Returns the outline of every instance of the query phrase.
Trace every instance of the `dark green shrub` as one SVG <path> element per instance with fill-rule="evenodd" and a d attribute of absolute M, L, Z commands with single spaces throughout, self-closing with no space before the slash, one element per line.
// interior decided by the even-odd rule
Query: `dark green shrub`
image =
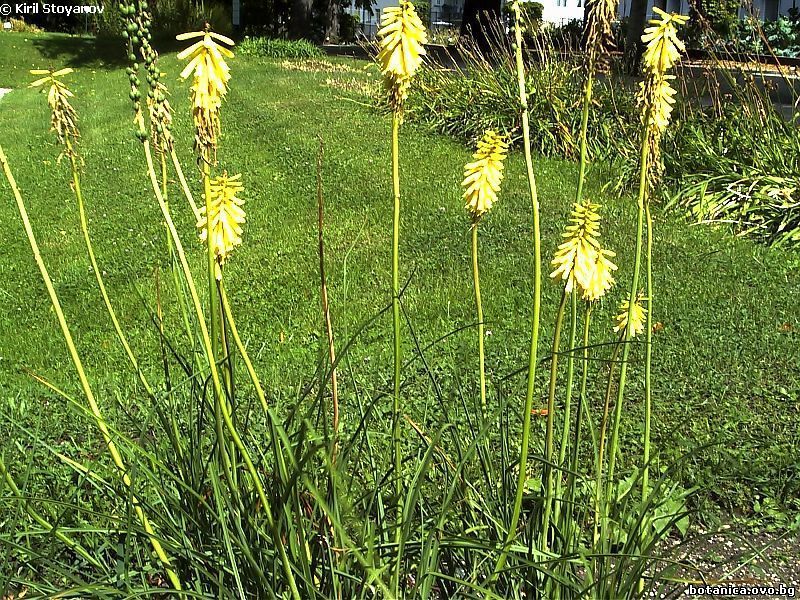
<path fill-rule="evenodd" d="M 701 19 L 707 22 L 713 31 L 724 38 L 729 38 L 735 30 L 738 17 L 738 12 L 741 5 L 740 0 L 698 0 L 694 5 L 690 12 L 694 21 Z"/>
<path fill-rule="evenodd" d="M 308 40 L 296 40 L 274 39 L 259 37 L 252 38 L 246 37 L 238 46 L 239 53 L 243 55 L 282 59 L 318 58 L 325 55 L 321 49 Z"/>
<path fill-rule="evenodd" d="M 339 13 L 339 40 L 343 43 L 351 43 L 355 41 L 357 34 L 360 30 L 360 20 L 358 15 L 343 12 Z"/>

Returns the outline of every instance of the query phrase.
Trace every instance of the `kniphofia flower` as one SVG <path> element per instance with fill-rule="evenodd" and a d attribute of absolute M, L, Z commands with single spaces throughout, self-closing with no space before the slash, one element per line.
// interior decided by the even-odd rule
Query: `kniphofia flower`
<path fill-rule="evenodd" d="M 669 84 L 676 77 L 671 75 L 663 75 L 640 82 L 640 88 L 637 99 L 640 104 L 649 107 L 649 119 L 647 125 L 654 133 L 663 134 L 668 126 L 675 101 L 676 90 Z"/>
<path fill-rule="evenodd" d="M 677 36 L 677 26 L 685 24 L 688 20 L 687 16 L 665 12 L 657 7 L 653 7 L 653 12 L 661 18 L 650 20 L 650 26 L 646 28 L 641 39 L 646 46 L 643 57 L 643 61 L 646 69 L 654 73 L 663 75 L 679 61 L 681 53 L 685 51 L 685 45 Z"/>
<path fill-rule="evenodd" d="M 488 129 L 482 139 L 478 141 L 477 148 L 473 156 L 474 161 L 467 164 L 464 169 L 464 179 L 462 183 L 464 189 L 463 197 L 466 202 L 465 207 L 472 217 L 473 221 L 478 221 L 484 214 L 490 210 L 496 201 L 503 175 L 504 162 L 508 151 L 508 143 L 506 137 Z"/>
<path fill-rule="evenodd" d="M 591 203 L 588 199 L 581 203 L 574 206 L 569 224 L 562 235 L 566 240 L 559 246 L 555 256 L 551 263 L 556 269 L 549 276 L 566 282 L 566 291 L 571 292 L 576 282 L 584 289 L 588 286 L 594 266 L 596 254 L 599 248 L 599 243 L 596 238 L 599 233 L 599 223 L 600 217 L 597 211 L 599 205 Z"/>
<path fill-rule="evenodd" d="M 615 256 L 614 252 L 601 248 L 596 252 L 594 267 L 588 280 L 587 286 L 583 288 L 583 299 L 592 302 L 600 299 L 614 284 L 613 272 L 618 267 L 608 259 Z"/>
<path fill-rule="evenodd" d="M 216 275 L 219 280 L 222 276 L 220 265 L 224 264 L 234 248 L 242 243 L 242 226 L 245 222 L 245 213 L 242 207 L 244 201 L 237 197 L 237 193 L 242 192 L 241 173 L 230 177 L 225 174 L 210 181 L 211 203 L 211 216 L 210 226 L 214 250 L 218 263 Z M 197 223 L 201 242 L 206 243 L 209 230 L 205 204 L 200 209 L 200 218 Z"/>
<path fill-rule="evenodd" d="M 381 27 L 377 34 L 379 41 L 378 61 L 387 86 L 390 92 L 392 105 L 395 110 L 399 110 L 407 95 L 410 82 L 422 62 L 422 57 L 426 52 L 424 46 L 428 41 L 425 27 L 417 14 L 413 3 L 407 0 L 401 0 L 400 5 L 383 8 L 381 19 Z"/>
<path fill-rule="evenodd" d="M 51 110 L 51 122 L 52 130 L 55 131 L 59 142 L 65 146 L 68 154 L 74 151 L 72 147 L 79 136 L 77 125 L 77 116 L 74 109 L 69 101 L 74 95 L 59 78 L 73 72 L 73 68 L 64 68 L 56 71 L 39 69 L 30 70 L 31 75 L 43 76 L 31 83 L 29 87 L 38 87 L 49 84 L 47 100 Z"/>
<path fill-rule="evenodd" d="M 230 70 L 225 61 L 225 57 L 233 57 L 233 53 L 226 47 L 216 42 L 233 46 L 235 41 L 217 33 L 206 30 L 176 35 L 176 40 L 200 39 L 177 55 L 178 60 L 190 59 L 180 74 L 182 80 L 192 76 L 193 80 L 191 88 L 192 106 L 196 135 L 196 143 L 199 148 L 215 148 L 219 129 L 219 111 L 222 100 L 227 91 L 227 85 L 230 78 Z"/>
<path fill-rule="evenodd" d="M 641 304 L 642 297 L 637 296 L 633 306 L 631 317 L 632 330 L 631 335 L 632 339 L 643 332 L 645 328 L 646 311 Z M 620 304 L 619 313 L 615 318 L 616 324 L 614 328 L 614 332 L 620 332 L 627 331 L 628 323 L 628 316 L 630 305 L 629 300 L 625 300 Z"/>

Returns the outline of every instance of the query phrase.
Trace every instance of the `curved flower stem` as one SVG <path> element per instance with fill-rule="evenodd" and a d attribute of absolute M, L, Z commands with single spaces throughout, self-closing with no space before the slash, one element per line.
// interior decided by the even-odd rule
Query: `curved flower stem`
<path fill-rule="evenodd" d="M 173 241 L 190 294 L 200 330 L 204 353 L 209 366 L 214 392 L 218 398 L 222 398 L 223 394 L 222 384 L 212 348 L 211 338 L 195 283 L 177 230 L 162 196 L 155 172 L 149 143 L 145 139 L 142 143 L 152 188 Z M 261 481 L 249 455 L 234 427 L 224 402 L 219 402 L 219 412 L 230 434 L 244 461 L 251 478 L 269 526 L 294 600 L 301 600 L 292 569 L 276 524 Z"/>
<path fill-rule="evenodd" d="M 527 464 L 530 438 L 531 412 L 533 404 L 535 381 L 535 372 L 537 363 L 541 294 L 541 249 L 539 201 L 532 159 L 529 118 L 525 77 L 525 71 L 522 53 L 522 35 L 520 10 L 518 1 L 513 4 L 515 17 L 515 49 L 516 67 L 523 133 L 523 144 L 533 217 L 534 259 L 534 294 L 526 397 L 521 417 L 522 423 L 522 434 L 518 464 L 519 471 L 514 504 L 506 536 L 501 553 L 496 563 L 487 585 L 493 583 L 500 571 L 504 568 L 510 547 L 516 536 L 516 531 L 519 520 L 527 475 Z"/>
<path fill-rule="evenodd" d="M 393 332 L 394 352 L 392 434 L 396 501 L 395 541 L 398 546 L 397 565 L 393 579 L 393 588 L 397 596 L 399 588 L 399 575 L 402 550 L 403 480 L 402 475 L 402 441 L 400 423 L 400 404 L 401 364 L 400 309 L 399 246 L 400 210 L 399 153 L 399 136 L 400 114 L 395 110 L 392 119 L 392 173 L 394 202 L 393 217 L 392 262 L 392 288 Z"/>
<path fill-rule="evenodd" d="M 640 177 L 638 198 L 637 231 L 634 271 L 630 289 L 627 323 L 623 347 L 618 390 L 609 449 L 607 481 L 607 500 L 605 512 L 606 519 L 608 515 L 609 504 L 612 498 L 618 441 L 630 349 L 634 334 L 633 312 L 635 307 L 639 283 L 643 238 L 643 228 L 644 210 L 647 193 L 647 183 L 649 144 L 649 135 L 645 126 L 642 136 L 642 145 L 640 159 Z M 645 115 L 644 123 L 649 123 L 649 108 Z"/>
<path fill-rule="evenodd" d="M 104 418 L 95 398 L 76 348 L 59 300 L 44 262 L 32 229 L 26 208 L 2 147 L 0 147 L 0 165 L 12 190 L 28 241 L 58 320 L 60 328 L 97 427 L 100 431 L 115 465 L 120 473 L 123 483 L 130 491 L 132 504 L 139 520 L 147 535 L 156 554 L 173 586 L 177 590 L 182 590 L 181 581 L 173 569 L 169 558 L 156 536 L 136 494 L 133 490 L 133 485 L 123 460 L 112 438 Z"/>
<path fill-rule="evenodd" d="M 484 322 L 480 286 L 478 255 L 478 221 L 472 224 L 471 238 L 473 278 L 478 325 L 479 378 L 480 382 L 481 418 L 482 428 L 485 424 L 487 415 L 486 387 L 485 368 L 484 333 Z"/>
<path fill-rule="evenodd" d="M 552 348 L 550 376 L 548 394 L 544 465 L 545 494 L 544 503 L 544 512 L 541 532 L 541 549 L 546 552 L 548 548 L 549 527 L 554 497 L 554 478 L 553 469 L 551 465 L 553 452 L 555 400 L 560 342 L 563 320 L 568 295 L 564 287 L 556 317 Z"/>
<path fill-rule="evenodd" d="M 576 410 L 573 443 L 567 482 L 567 495 L 566 510 L 572 510 L 575 496 L 575 477 L 578 467 L 578 460 L 582 431 L 582 425 L 583 421 L 582 414 L 585 404 L 589 365 L 589 338 L 592 308 L 592 304 L 588 303 L 586 307 L 582 342 L 583 354 L 583 366 L 578 403 Z M 565 530 L 566 548 L 566 555 L 573 551 L 572 532 L 575 525 L 575 519 L 567 517 Z"/>
<path fill-rule="evenodd" d="M 147 380 L 136 357 L 133 352 L 119 322 L 116 312 L 112 305 L 103 280 L 102 273 L 98 265 L 90 236 L 82 191 L 77 159 L 72 149 L 69 138 L 66 142 L 67 153 L 70 158 L 74 194 L 77 201 L 80 225 L 89 260 L 105 306 L 113 325 L 116 334 L 143 387 L 150 398 L 154 399 L 155 395 L 152 387 Z"/>
<path fill-rule="evenodd" d="M 581 127 L 579 136 L 580 144 L 580 157 L 578 183 L 576 189 L 576 197 L 575 201 L 578 205 L 582 200 L 586 169 L 588 160 L 587 141 L 588 119 L 591 106 L 591 102 L 594 78 L 594 62 L 590 59 L 588 66 L 588 71 L 584 89 L 584 95 L 581 119 Z"/>
<path fill-rule="evenodd" d="M 604 408 L 600 426 L 595 479 L 594 531 L 593 532 L 594 545 L 599 541 L 599 531 L 601 500 L 603 485 L 603 477 L 607 431 L 614 372 L 620 349 L 620 345 L 624 339 L 625 333 L 623 332 L 614 348 L 609 365 L 609 371 L 604 401 Z"/>
<path fill-rule="evenodd" d="M 181 188 L 193 211 L 196 221 L 200 219 L 201 215 L 188 185 L 178 158 L 174 149 L 172 147 L 170 154 L 172 162 L 180 183 Z"/>
<path fill-rule="evenodd" d="M 574 288 L 570 295 L 571 302 L 569 348 L 569 353 L 567 359 L 567 376 L 561 440 L 559 447 L 559 454 L 558 465 L 563 468 L 565 462 L 569 441 L 572 397 L 574 377 L 575 349 L 575 343 L 577 331 L 577 305 L 578 297 Z M 556 480 L 554 497 L 556 501 L 554 508 L 554 523 L 559 523 L 563 502 L 561 498 L 563 476 L 560 472 Z M 571 505 L 567 504 L 563 507 L 568 511 L 572 510 Z"/>
<path fill-rule="evenodd" d="M 652 322 L 653 288 L 652 253 L 653 243 L 653 225 L 649 199 L 645 204 L 645 208 L 647 228 L 647 266 L 646 335 L 645 350 L 646 354 L 645 365 L 645 393 L 643 447 L 642 499 L 644 503 L 647 499 L 649 494 L 649 473 L 650 451 L 651 423 L 652 410 L 651 395 L 652 390 L 651 384 L 652 340 L 653 326 Z"/>

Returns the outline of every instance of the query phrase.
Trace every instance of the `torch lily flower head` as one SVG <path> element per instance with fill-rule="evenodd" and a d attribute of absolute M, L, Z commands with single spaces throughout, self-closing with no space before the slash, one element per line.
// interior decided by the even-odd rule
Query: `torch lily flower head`
<path fill-rule="evenodd" d="M 207 243 L 209 228 L 211 233 L 211 241 L 217 260 L 217 279 L 222 279 L 221 267 L 235 248 L 242 243 L 242 226 L 245 222 L 245 213 L 242 207 L 244 201 L 235 195 L 242 191 L 241 173 L 230 177 L 226 173 L 210 181 L 210 222 L 204 205 L 200 209 L 200 218 L 197 223 L 200 239 L 202 243 Z"/>
<path fill-rule="evenodd" d="M 637 98 L 640 105 L 649 106 L 649 119 L 647 125 L 653 132 L 659 135 L 664 133 L 668 127 L 675 100 L 676 90 L 670 85 L 670 81 L 676 79 L 671 74 L 649 79 L 640 83 L 640 88 Z"/>
<path fill-rule="evenodd" d="M 219 111 L 222 100 L 227 91 L 227 85 L 230 78 L 230 70 L 225 61 L 225 57 L 233 57 L 233 53 L 226 47 L 216 42 L 234 46 L 234 41 L 227 37 L 207 30 L 176 35 L 176 40 L 200 39 L 177 55 L 178 60 L 190 59 L 180 74 L 181 79 L 186 79 L 191 75 L 193 80 L 191 88 L 192 104 L 196 136 L 196 146 L 200 149 L 215 148 L 219 130 Z"/>
<path fill-rule="evenodd" d="M 79 132 L 77 128 L 77 116 L 74 109 L 69 101 L 74 95 L 59 78 L 73 72 L 73 68 L 64 68 L 56 71 L 39 69 L 30 70 L 31 75 L 43 76 L 31 83 L 28 87 L 38 87 L 49 84 L 47 100 L 51 110 L 51 127 L 56 133 L 59 142 L 65 146 L 67 154 L 72 154 L 74 144 L 79 136 Z"/>
<path fill-rule="evenodd" d="M 612 272 L 618 267 L 608 259 L 614 257 L 615 253 L 609 250 L 603 249 L 599 249 L 595 255 L 595 264 L 588 281 L 587 286 L 583 288 L 583 299 L 592 302 L 599 300 L 612 287 L 615 282 Z"/>
<path fill-rule="evenodd" d="M 378 32 L 379 48 L 377 59 L 390 94 L 393 109 L 399 111 L 407 95 L 411 80 L 422 63 L 422 57 L 426 53 L 424 45 L 428 40 L 425 28 L 412 3 L 407 0 L 401 0 L 399 6 L 391 6 L 382 10 L 381 27 Z"/>
<path fill-rule="evenodd" d="M 650 26 L 646 28 L 641 39 L 646 46 L 643 57 L 643 61 L 646 69 L 656 74 L 664 74 L 680 60 L 680 54 L 685 51 L 685 45 L 677 36 L 677 26 L 685 24 L 688 20 L 687 16 L 665 12 L 657 7 L 653 7 L 653 12 L 661 18 L 650 20 Z"/>
<path fill-rule="evenodd" d="M 465 207 L 472 217 L 474 223 L 487 213 L 496 201 L 503 175 L 504 162 L 508 151 L 508 142 L 506 137 L 488 129 L 478 144 L 473 157 L 474 161 L 467 164 L 464 169 L 464 179 L 461 185 L 464 189 L 463 198 L 466 202 Z"/>
<path fill-rule="evenodd" d="M 628 332 L 628 316 L 630 311 L 631 313 L 631 330 L 630 335 L 631 339 L 644 332 L 645 325 L 646 311 L 641 304 L 641 295 L 637 295 L 631 312 L 629 300 L 625 300 L 620 304 L 619 313 L 615 318 L 616 324 L 614 328 L 614 332 Z"/>
<path fill-rule="evenodd" d="M 616 255 L 613 252 L 603 249 L 598 240 L 600 232 L 599 227 L 600 222 L 599 205 L 587 200 L 574 205 L 570 222 L 562 236 L 567 239 L 559 246 L 551 265 L 556 268 L 549 277 L 566 282 L 565 291 L 570 294 L 576 286 L 582 291 L 584 299 L 591 301 L 601 298 L 614 283 L 612 272 L 618 267 L 608 259 Z"/>

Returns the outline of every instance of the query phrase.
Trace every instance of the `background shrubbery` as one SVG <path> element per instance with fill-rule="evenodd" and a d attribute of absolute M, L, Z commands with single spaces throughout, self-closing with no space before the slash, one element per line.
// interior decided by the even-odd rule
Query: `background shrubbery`
<path fill-rule="evenodd" d="M 281 59 L 317 58 L 324 55 L 320 48 L 309 41 L 305 40 L 295 40 L 273 39 L 261 37 L 249 38 L 244 39 L 238 47 L 239 52 L 244 55 Z"/>
<path fill-rule="evenodd" d="M 680 76 L 683 83 L 673 127 L 667 132 L 663 154 L 664 195 L 695 219 L 723 223 L 766 242 L 793 245 L 800 244 L 800 163 L 800 134 L 795 121 L 776 108 L 767 90 L 782 78 L 777 71 L 742 73 L 721 55 L 700 66 L 685 67 Z M 408 117 L 434 130 L 467 142 L 476 138 L 488 127 L 510 132 L 514 142 L 520 140 L 514 67 L 508 48 L 498 45 L 490 59 L 472 45 L 461 43 L 451 51 L 453 69 L 425 68 L 420 77 L 420 85 L 413 89 L 409 100 Z M 537 35 L 527 76 L 533 149 L 546 156 L 576 159 L 580 116 L 579 106 L 583 77 L 580 60 L 562 49 L 572 46 L 570 27 L 553 29 Z M 613 68 L 596 84 L 588 130 L 589 150 L 596 168 L 609 170 L 615 189 L 629 189 L 636 183 L 637 153 L 636 83 Z"/>

